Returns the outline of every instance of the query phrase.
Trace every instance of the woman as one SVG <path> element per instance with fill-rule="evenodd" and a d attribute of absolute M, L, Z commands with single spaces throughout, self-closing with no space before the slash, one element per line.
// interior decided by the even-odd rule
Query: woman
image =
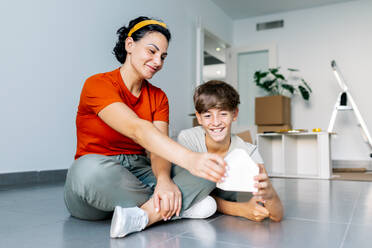
<path fill-rule="evenodd" d="M 120 28 L 117 33 L 119 38 L 113 52 L 122 66 L 114 71 L 98 74 L 87 79 L 82 90 L 76 119 L 77 133 L 77 150 L 75 160 L 67 174 L 65 189 L 65 203 L 71 215 L 81 219 L 94 220 L 109 218 L 114 210 L 110 233 L 111 237 L 123 237 L 131 232 L 138 231 L 160 220 L 168 220 L 176 215 L 181 217 L 204 218 L 214 213 L 216 206 L 207 196 L 214 183 L 223 179 L 225 171 L 225 163 L 221 157 L 213 154 L 192 152 L 167 137 L 169 112 L 167 97 L 163 91 L 147 82 L 163 67 L 171 34 L 164 23 L 144 17 L 140 17 L 131 21 L 128 26 Z M 171 162 L 184 168 L 171 176 Z M 150 159 L 146 158 L 145 149 L 150 152 Z M 197 209 L 203 209 L 202 213 Z"/>

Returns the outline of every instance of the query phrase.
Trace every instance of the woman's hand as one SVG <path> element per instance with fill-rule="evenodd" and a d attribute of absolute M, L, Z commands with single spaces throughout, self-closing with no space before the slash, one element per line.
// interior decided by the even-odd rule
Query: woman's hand
<path fill-rule="evenodd" d="M 263 206 L 258 203 L 262 201 L 253 196 L 246 204 L 247 211 L 244 211 L 247 213 L 243 216 L 250 220 L 254 221 L 259 222 L 268 217 L 269 217 L 269 211 Z"/>
<path fill-rule="evenodd" d="M 177 185 L 173 183 L 172 179 L 165 179 L 163 180 L 158 180 L 153 196 L 153 200 L 154 206 L 157 212 L 161 211 L 160 212 L 162 217 L 164 221 L 168 220 L 175 215 L 179 216 L 182 206 L 182 194 Z"/>
<path fill-rule="evenodd" d="M 263 204 L 267 200 L 271 200 L 275 194 L 275 192 L 270 181 L 267 173 L 263 165 L 264 164 L 258 164 L 258 165 L 260 169 L 260 174 L 254 177 L 254 180 L 256 180 L 255 187 L 258 188 L 258 192 L 253 192 L 253 194 L 256 198 L 257 199 L 262 200 Z"/>
<path fill-rule="evenodd" d="M 218 182 L 223 180 L 225 175 L 226 168 L 226 163 L 223 158 L 218 155 L 209 153 L 200 153 L 192 152 L 187 161 L 185 167 L 190 173 L 194 175 L 214 182 Z"/>

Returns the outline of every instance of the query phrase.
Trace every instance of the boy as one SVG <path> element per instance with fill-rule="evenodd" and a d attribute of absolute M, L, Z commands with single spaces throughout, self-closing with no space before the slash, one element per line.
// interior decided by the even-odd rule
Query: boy
<path fill-rule="evenodd" d="M 193 151 L 215 153 L 224 157 L 231 151 L 236 148 L 241 148 L 245 150 L 258 165 L 260 169 L 260 174 L 255 177 L 258 192 L 254 192 L 252 198 L 247 202 L 236 202 L 236 192 L 230 192 L 216 189 L 211 193 L 217 204 L 217 210 L 225 214 L 244 217 L 254 221 L 261 221 L 268 217 L 274 221 L 280 221 L 283 216 L 283 208 L 280 199 L 271 184 L 261 158 L 255 146 L 245 142 L 237 136 L 231 133 L 231 128 L 232 122 L 236 120 L 238 115 L 239 94 L 233 87 L 222 81 L 213 80 L 205 83 L 196 88 L 194 95 L 194 103 L 197 119 L 200 126 L 181 131 L 178 137 L 178 142 Z"/>

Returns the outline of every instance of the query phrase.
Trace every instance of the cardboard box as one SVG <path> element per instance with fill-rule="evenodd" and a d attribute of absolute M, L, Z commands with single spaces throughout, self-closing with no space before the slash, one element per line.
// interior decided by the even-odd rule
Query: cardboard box
<path fill-rule="evenodd" d="M 283 125 L 261 125 L 257 126 L 257 133 L 272 132 L 277 132 L 283 129 L 292 129 L 291 125 L 290 124 L 287 124 Z"/>
<path fill-rule="evenodd" d="M 280 95 L 275 96 L 257 97 L 255 99 L 255 125 L 282 125 L 289 124 L 290 126 L 291 120 L 291 113 L 290 98 Z"/>
<path fill-rule="evenodd" d="M 235 134 L 238 136 L 244 141 L 250 143 L 252 143 L 252 140 L 251 135 L 249 130 L 245 131 Z"/>

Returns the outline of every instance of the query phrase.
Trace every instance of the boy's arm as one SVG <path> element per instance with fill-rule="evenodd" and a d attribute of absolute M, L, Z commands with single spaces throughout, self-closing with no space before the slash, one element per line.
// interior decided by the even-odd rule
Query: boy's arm
<path fill-rule="evenodd" d="M 253 193 L 255 196 L 257 193 L 262 194 L 262 196 L 258 195 L 252 198 L 256 201 L 262 202 L 267 210 L 269 211 L 269 217 L 274 221 L 280 221 L 283 217 L 283 207 L 280 199 L 270 181 L 266 170 L 264 167 L 262 158 L 258 151 L 257 147 L 252 151 L 250 151 L 250 155 L 252 158 L 258 165 L 260 169 L 260 174 L 257 180 L 258 182 L 257 186 L 263 187 L 258 189 L 261 192 Z"/>
<path fill-rule="evenodd" d="M 260 174 L 254 178 L 258 181 L 256 184 L 257 189 L 258 187 L 258 192 L 254 192 L 253 194 L 256 199 L 264 204 L 265 208 L 269 211 L 269 215 L 270 219 L 277 222 L 282 220 L 283 216 L 283 207 L 280 199 L 278 195 L 272 185 L 270 181 L 267 173 L 265 169 L 263 164 L 257 164 L 260 168 Z"/>
<path fill-rule="evenodd" d="M 269 211 L 269 216 L 271 220 L 278 222 L 282 220 L 283 216 L 283 207 L 281 202 L 280 199 L 276 193 L 275 192 L 275 196 L 272 199 L 268 200 L 264 203 L 265 208 Z"/>
<path fill-rule="evenodd" d="M 266 208 L 262 206 L 253 198 L 246 202 L 238 202 L 228 201 L 216 196 L 213 196 L 216 201 L 217 205 L 217 210 L 222 213 L 224 214 L 243 217 L 253 221 L 259 222 L 263 220 L 268 217 L 269 217 L 269 212 Z"/>

